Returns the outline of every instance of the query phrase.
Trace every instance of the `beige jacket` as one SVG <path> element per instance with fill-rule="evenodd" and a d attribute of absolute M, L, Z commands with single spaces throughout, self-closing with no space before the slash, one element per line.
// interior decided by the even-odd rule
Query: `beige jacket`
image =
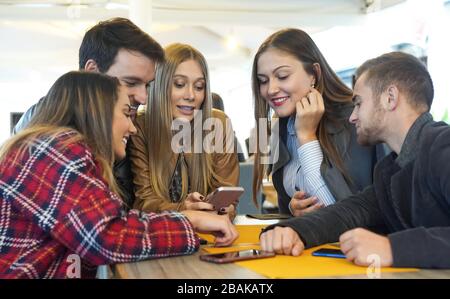
<path fill-rule="evenodd" d="M 160 198 L 154 191 L 150 182 L 151 175 L 148 164 L 148 145 L 144 133 L 146 129 L 144 123 L 145 115 L 139 115 L 136 120 L 137 134 L 131 137 L 129 148 L 129 155 L 134 179 L 133 180 L 135 188 L 135 197 L 134 208 L 148 212 L 159 212 L 167 210 L 184 210 L 185 206 L 181 203 L 173 203 L 167 198 Z M 237 153 L 212 153 L 214 171 L 221 179 L 217 186 L 213 186 L 213 190 L 208 190 L 208 194 L 221 186 L 237 186 L 239 179 L 239 167 Z M 212 116 L 219 119 L 222 123 L 224 130 L 226 127 L 226 122 L 227 116 L 221 111 L 213 109 Z M 176 162 L 176 154 L 168 165 L 173 173 Z M 185 154 L 186 162 L 190 170 L 191 154 Z M 228 136 L 224 136 L 224 146 L 226 145 L 225 140 Z M 234 134 L 232 129 L 226 132 L 230 132 Z M 234 136 L 230 137 L 233 141 Z M 191 190 L 193 192 L 198 190 Z"/>

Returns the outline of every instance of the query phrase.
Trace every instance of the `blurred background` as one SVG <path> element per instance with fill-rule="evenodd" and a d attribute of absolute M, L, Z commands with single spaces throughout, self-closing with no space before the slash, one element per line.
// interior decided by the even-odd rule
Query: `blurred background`
<path fill-rule="evenodd" d="M 8 138 L 15 119 L 30 106 L 46 94 L 51 85 L 59 76 L 68 71 L 78 69 L 78 49 L 85 31 L 99 21 L 118 16 L 129 18 L 151 35 L 164 46 L 174 42 L 181 42 L 191 44 L 202 52 L 208 61 L 211 75 L 212 90 L 223 98 L 226 112 L 231 119 L 238 140 L 243 144 L 254 124 L 250 75 L 254 53 L 264 39 L 279 28 L 294 27 L 302 29 L 311 35 L 330 64 L 346 83 L 350 85 L 352 73 L 365 60 L 392 50 L 401 50 L 415 55 L 427 63 L 435 85 L 435 98 L 432 110 L 435 119 L 448 121 L 448 111 L 450 107 L 450 80 L 447 73 L 450 68 L 450 39 L 447 31 L 450 27 L 450 0 L 194 0 L 98 0 L 8 1 L 0 0 L 0 143 Z"/>

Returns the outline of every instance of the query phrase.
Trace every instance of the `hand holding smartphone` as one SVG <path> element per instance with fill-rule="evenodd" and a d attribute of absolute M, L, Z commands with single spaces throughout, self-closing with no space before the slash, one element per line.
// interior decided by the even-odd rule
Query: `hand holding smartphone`
<path fill-rule="evenodd" d="M 272 257 L 276 254 L 272 252 L 268 252 L 260 250 L 244 250 L 242 251 L 236 251 L 218 254 L 204 254 L 199 257 L 201 260 L 209 262 L 221 264 L 234 262 L 237 261 L 256 259 Z"/>
<path fill-rule="evenodd" d="M 225 208 L 234 203 L 238 202 L 239 198 L 244 192 L 244 188 L 240 187 L 218 187 L 215 191 L 211 193 L 207 196 L 205 201 L 213 205 L 216 211 L 220 211 L 220 209 Z"/>

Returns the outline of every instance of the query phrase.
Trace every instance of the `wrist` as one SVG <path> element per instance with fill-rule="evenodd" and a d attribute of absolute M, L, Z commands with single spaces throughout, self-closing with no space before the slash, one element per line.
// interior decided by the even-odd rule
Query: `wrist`
<path fill-rule="evenodd" d="M 180 212 L 182 214 L 189 220 L 194 228 L 197 226 L 196 219 L 195 211 L 189 210 L 185 210 Z"/>
<path fill-rule="evenodd" d="M 317 140 L 317 138 L 316 134 L 297 134 L 297 138 L 300 145 L 302 145 L 312 141 Z"/>

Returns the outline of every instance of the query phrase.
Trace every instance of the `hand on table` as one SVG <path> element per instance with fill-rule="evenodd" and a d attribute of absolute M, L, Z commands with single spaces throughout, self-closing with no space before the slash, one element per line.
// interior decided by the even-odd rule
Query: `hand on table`
<path fill-rule="evenodd" d="M 357 229 L 349 230 L 340 236 L 340 243 L 341 251 L 346 255 L 346 259 L 360 266 L 368 266 L 373 263 L 373 259 L 368 257 L 375 254 L 380 258 L 380 267 L 388 267 L 393 265 L 393 259 L 391 245 L 389 240 L 387 237 L 379 235 L 362 228 L 355 228 Z"/>
<path fill-rule="evenodd" d="M 297 256 L 301 254 L 304 249 L 304 245 L 299 236 L 292 228 L 288 227 L 281 227 L 277 226 L 273 229 L 265 232 L 260 236 L 260 244 L 263 250 L 280 254 Z"/>

